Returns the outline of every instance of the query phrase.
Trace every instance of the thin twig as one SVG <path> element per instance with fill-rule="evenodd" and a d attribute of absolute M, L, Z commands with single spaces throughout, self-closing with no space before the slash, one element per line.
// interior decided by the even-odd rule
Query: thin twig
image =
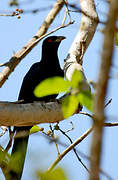
<path fill-rule="evenodd" d="M 105 108 L 111 103 L 112 99 L 112 98 L 105 104 L 104 108 Z"/>
<path fill-rule="evenodd" d="M 44 38 L 53 33 L 63 28 L 67 27 L 75 22 L 73 21 L 66 24 L 63 24 L 49 32 L 43 35 L 35 41 L 34 45 L 33 46 L 43 39 Z M 31 48 L 32 48 L 32 47 L 31 46 Z"/>
<path fill-rule="evenodd" d="M 36 44 L 38 44 L 38 42 L 40 42 L 41 40 L 49 35 L 61 29 L 67 27 L 75 22 L 73 21 L 66 24 L 63 24 L 49 32 L 45 34 L 38 38 L 33 44 L 31 44 L 31 46 L 29 47 L 29 49 L 27 49 L 26 51 L 30 51 L 30 49 L 32 49 Z M 2 66 L 9 66 L 10 65 L 10 61 L 0 64 L 0 67 L 2 67 Z M 22 56 L 20 58 L 22 59 L 24 57 L 24 54 L 23 54 L 23 57 Z M 2 81 L 1 82 L 2 83 Z M 25 53 L 25 52 L 24 52 Z M 1 85 L 0 85 L 1 86 Z"/>
<path fill-rule="evenodd" d="M 67 15 L 67 11 L 65 11 L 64 17 L 62 21 L 62 25 L 64 25 L 66 20 Z"/>
<path fill-rule="evenodd" d="M 69 21 L 71 22 L 71 17 L 68 7 L 68 1 L 66 0 L 64 0 L 66 8 L 66 13 L 67 13 L 69 17 Z"/>
<path fill-rule="evenodd" d="M 37 41 L 37 39 L 46 33 L 49 27 L 59 12 L 62 8 L 64 4 L 64 1 L 62 0 L 57 0 L 53 7 L 46 18 L 45 18 L 44 22 L 36 34 L 29 40 L 27 44 L 12 56 L 9 61 L 9 65 L 3 69 L 3 70 L 0 74 L 0 88 L 8 78 L 9 75 L 13 72 L 15 68 L 24 57 L 32 50 L 34 46 L 36 46 L 39 41 Z"/>
<path fill-rule="evenodd" d="M 93 115 L 90 114 L 85 112 L 79 112 L 79 114 L 85 115 L 93 119 Z M 112 102 L 112 98 L 105 104 L 104 108 L 105 108 Z"/>
<path fill-rule="evenodd" d="M 79 114 L 85 115 L 91 118 L 92 118 L 94 117 L 90 114 L 85 112 L 79 112 Z"/>
<path fill-rule="evenodd" d="M 99 169 L 100 173 L 104 175 L 107 179 L 112 180 L 114 179 L 107 173 L 101 169 L 100 170 Z M 90 160 L 90 157 L 84 154 L 83 152 L 79 151 L 76 149 L 76 152 L 78 152 L 80 156 L 88 160 Z M 109 127 L 118 126 L 118 122 L 114 122 L 116 123 L 104 123 L 105 128 L 106 127 Z M 50 136 L 49 136 L 45 133 L 43 131 L 43 135 L 45 135 L 46 139 L 47 137 L 49 141 L 50 140 L 51 144 L 53 142 L 54 144 L 54 139 Z M 69 145 L 62 142 L 58 140 L 60 139 L 56 139 L 56 142 L 60 145 L 67 148 L 68 146 Z M 57 126 L 56 124 L 56 128 L 57 130 Z"/>
<path fill-rule="evenodd" d="M 6 152 L 8 152 L 12 145 L 14 135 L 15 131 L 15 128 L 12 132 L 11 127 L 9 127 L 9 138 L 10 138 L 6 148 L 5 149 Z"/>
<path fill-rule="evenodd" d="M 115 123 L 104 123 L 104 126 L 107 127 L 111 127 L 118 126 L 118 122 L 113 122 Z"/>
<path fill-rule="evenodd" d="M 86 166 L 82 161 L 78 154 L 77 153 L 76 149 L 74 147 L 73 150 L 78 160 L 81 164 L 87 171 L 88 173 L 89 171 L 89 170 Z M 73 143 L 72 139 L 61 129 L 59 127 L 59 130 L 63 135 L 67 137 L 71 144 Z"/>
<path fill-rule="evenodd" d="M 8 130 L 8 127 L 6 126 L 0 126 L 1 130 L 2 128 L 2 133 L 0 133 L 0 137 L 4 135 Z"/>
<path fill-rule="evenodd" d="M 71 129 L 66 130 L 65 133 L 67 133 L 73 130 L 74 130 L 74 126 L 72 121 L 69 123 L 72 125 Z"/>
<path fill-rule="evenodd" d="M 62 152 L 59 156 L 49 168 L 48 171 L 52 171 L 55 167 L 68 152 L 69 152 L 77 145 L 90 134 L 91 131 L 92 133 L 93 127 L 92 127 L 88 129 L 83 135 L 70 145 L 67 149 Z"/>
<path fill-rule="evenodd" d="M 50 126 L 49 126 L 52 133 L 51 132 L 51 136 L 56 146 L 57 152 L 59 157 L 60 153 L 59 150 L 58 145 L 55 138 L 54 131 L 52 128 L 51 123 Z"/>

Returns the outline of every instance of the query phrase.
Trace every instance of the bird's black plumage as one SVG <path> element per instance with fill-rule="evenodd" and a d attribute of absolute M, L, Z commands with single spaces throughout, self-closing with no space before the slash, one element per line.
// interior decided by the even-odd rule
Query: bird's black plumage
<path fill-rule="evenodd" d="M 19 100 L 23 100 L 25 104 L 26 103 L 30 103 L 34 101 L 44 101 L 46 102 L 57 97 L 57 94 L 44 97 L 41 98 L 35 97 L 33 92 L 36 86 L 42 81 L 50 77 L 59 76 L 64 76 L 64 72 L 63 71 L 60 67 L 59 62 L 57 51 L 60 43 L 66 37 L 60 36 L 50 36 L 43 41 L 42 50 L 42 54 L 41 61 L 36 63 L 32 65 L 30 69 L 25 76 L 23 80 L 23 81 L 19 95 Z M 26 152 L 28 140 L 29 137 L 27 136 L 25 137 L 23 137 L 15 138 L 12 150 L 12 154 L 13 154 L 20 151 L 22 155 L 21 164 L 22 168 L 19 171 L 19 175 L 14 173 L 14 179 L 18 179 L 17 180 L 21 178 L 23 168 Z M 16 131 L 16 136 L 19 131 L 22 132 L 27 130 L 29 133 L 29 131 L 31 127 L 15 127 Z"/>
<path fill-rule="evenodd" d="M 60 36 L 59 37 L 55 36 L 51 36 L 44 40 L 42 48 L 42 56 L 41 61 L 34 64 L 32 66 L 24 78 L 21 88 L 19 96 L 19 100 L 23 99 L 25 102 L 25 103 L 42 100 L 45 101 L 47 101 L 51 99 L 52 98 L 56 98 L 57 95 L 54 95 L 41 98 L 38 98 L 34 96 L 33 92 L 36 86 L 42 81 L 47 78 L 55 76 L 64 76 L 63 70 L 60 67 L 57 52 L 59 45 L 61 41 L 64 37 Z M 56 41 L 57 40 L 59 41 Z"/>

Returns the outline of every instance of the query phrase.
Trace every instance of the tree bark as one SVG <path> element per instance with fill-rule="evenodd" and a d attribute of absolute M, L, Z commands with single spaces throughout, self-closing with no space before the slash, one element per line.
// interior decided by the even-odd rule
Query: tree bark
<path fill-rule="evenodd" d="M 103 126 L 105 118 L 104 111 L 105 99 L 107 91 L 108 83 L 110 68 L 112 63 L 112 59 L 114 42 L 114 37 L 115 33 L 117 16 L 118 10 L 118 1 L 116 0 L 112 0 L 110 4 L 109 13 L 108 12 L 108 17 L 104 33 L 104 39 L 102 56 L 100 69 L 99 76 L 96 89 L 96 94 L 94 102 L 94 130 L 92 139 L 91 152 L 90 172 L 90 180 L 98 180 L 100 179 L 99 174 L 100 164 L 102 152 L 103 132 Z"/>

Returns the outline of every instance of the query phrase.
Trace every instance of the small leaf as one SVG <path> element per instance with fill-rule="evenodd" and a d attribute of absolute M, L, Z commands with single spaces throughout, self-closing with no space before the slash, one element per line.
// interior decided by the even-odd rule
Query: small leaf
<path fill-rule="evenodd" d="M 78 106 L 78 100 L 76 96 L 70 95 L 66 98 L 65 99 L 62 105 L 62 110 L 64 118 L 68 118 L 69 117 L 74 113 Z"/>
<path fill-rule="evenodd" d="M 22 152 L 23 154 L 22 149 L 20 153 L 20 151 L 14 153 L 10 158 L 10 160 L 8 164 L 8 168 L 11 170 L 17 172 L 15 173 L 19 173 L 21 169 L 23 161 L 23 156 Z"/>
<path fill-rule="evenodd" d="M 75 70 L 72 76 L 71 83 L 71 87 L 73 88 L 77 88 L 80 82 L 81 83 L 83 80 L 83 76 L 81 71 Z"/>
<path fill-rule="evenodd" d="M 115 35 L 115 45 L 118 46 L 118 31 Z"/>
<path fill-rule="evenodd" d="M 8 164 L 10 157 L 10 156 L 7 151 L 5 151 L 2 147 L 1 145 L 0 150 L 0 163 L 2 167 L 2 164 L 5 164 L 3 163 Z"/>
<path fill-rule="evenodd" d="M 56 76 L 55 77 L 49 78 L 43 81 L 36 87 L 34 91 L 34 95 L 37 97 L 41 97 L 54 94 L 59 94 L 59 93 L 67 91 L 70 86 L 70 82 L 69 81 L 65 81 L 64 78 Z"/>
<path fill-rule="evenodd" d="M 93 96 L 90 91 L 82 91 L 84 92 L 80 92 L 78 95 L 78 101 L 90 111 L 92 112 L 93 110 Z"/>
<path fill-rule="evenodd" d="M 40 131 L 40 128 L 36 125 L 34 125 L 30 130 L 30 134 L 32 134 Z"/>
<path fill-rule="evenodd" d="M 45 173 L 38 172 L 38 177 L 40 177 L 40 180 L 67 180 L 67 179 L 64 172 L 61 168 L 56 168 L 56 169 L 50 172 L 43 172 Z"/>

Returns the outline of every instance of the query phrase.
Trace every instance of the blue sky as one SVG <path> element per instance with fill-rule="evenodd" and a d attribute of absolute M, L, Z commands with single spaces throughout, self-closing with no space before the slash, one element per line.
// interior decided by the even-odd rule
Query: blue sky
<path fill-rule="evenodd" d="M 21 15 L 21 19 L 17 19 L 16 17 L 0 17 L 0 63 L 5 62 L 9 60 L 13 53 L 21 49 L 27 42 L 37 31 L 41 25 L 49 10 L 38 13 L 34 15 L 29 13 L 27 14 Z M 39 133 L 31 136 L 29 142 L 27 156 L 23 175 L 22 180 L 28 179 L 30 180 L 34 179 L 34 168 L 44 170 L 48 168 L 56 158 L 57 154 L 56 150 L 55 145 L 49 144 L 48 140 Z M 0 101 L 16 101 L 17 99 L 21 84 L 24 76 L 32 64 L 40 60 L 41 54 L 41 50 L 42 40 L 22 61 L 16 68 L 14 72 L 10 75 L 8 79 L 0 90 Z M 110 128 L 104 128 L 103 150 L 102 157 L 102 167 L 105 172 L 108 172 L 114 180 L 118 179 L 117 162 L 118 162 L 116 137 L 118 137 L 118 127 L 114 127 Z M 98 75 L 101 56 L 102 49 L 103 35 L 100 31 L 100 29 L 103 29 L 103 25 L 98 25 L 97 30 L 93 39 L 85 54 L 83 66 L 87 79 L 96 81 Z M 75 20 L 75 24 L 70 26 L 55 33 L 55 35 L 62 35 L 66 36 L 66 40 L 61 43 L 59 50 L 60 64 L 63 65 L 63 61 L 66 57 L 69 49 L 74 39 L 79 27 L 80 19 L 80 14 L 76 13 L 71 13 L 72 19 Z M 88 174 L 85 170 L 80 164 L 77 160 L 74 153 L 70 152 L 61 162 L 59 165 L 64 168 L 67 173 L 68 180 L 78 180 L 76 179 L 86 180 L 88 175 Z M 70 121 L 74 121 L 73 122 L 75 129 L 68 134 L 74 141 L 88 129 L 92 123 L 92 120 L 87 117 L 80 115 L 74 115 L 74 116 L 60 123 L 60 127 L 64 130 L 71 128 Z M 106 108 L 106 115 L 111 123 L 112 122 L 118 121 L 117 112 L 117 108 L 118 100 L 117 95 L 118 83 L 116 78 L 110 79 L 108 91 L 107 96 L 107 101 L 111 98 L 113 99 L 111 104 Z M 34 3 L 26 4 L 21 7 L 25 10 L 53 5 L 54 1 L 45 0 L 35 0 Z M 97 11 L 99 16 L 101 20 L 105 20 L 106 16 L 105 15 L 108 9 L 107 4 L 103 1 L 96 0 Z M 77 146 L 78 150 L 88 155 L 90 151 L 91 135 L 89 135 L 84 141 Z M 16 9 L 14 7 L 10 9 L 8 5 L 8 0 L 0 1 L 0 12 L 11 11 Z M 113 62 L 114 66 L 111 68 L 112 74 L 116 75 L 117 73 L 118 61 L 117 63 L 118 55 L 118 50 L 115 49 Z M 62 21 L 63 17 L 63 10 L 58 16 L 50 28 L 49 31 L 58 26 L 59 26 Z M 68 140 L 57 132 L 57 134 L 62 142 L 69 143 Z M 0 144 L 3 145 L 6 143 L 8 137 L 6 136 L 0 139 Z M 47 125 L 42 125 L 39 127 L 44 127 L 45 131 L 49 129 Z M 87 160 L 82 158 L 83 162 L 89 167 Z M 108 179 L 102 176 L 100 180 L 106 180 Z M 64 148 L 60 146 L 60 151 L 64 150 Z M 0 68 L 0 72 L 1 71 L 4 67 Z M 85 108 L 83 111 L 87 111 Z M 4 177 L 0 177 L 2 179 Z"/>

